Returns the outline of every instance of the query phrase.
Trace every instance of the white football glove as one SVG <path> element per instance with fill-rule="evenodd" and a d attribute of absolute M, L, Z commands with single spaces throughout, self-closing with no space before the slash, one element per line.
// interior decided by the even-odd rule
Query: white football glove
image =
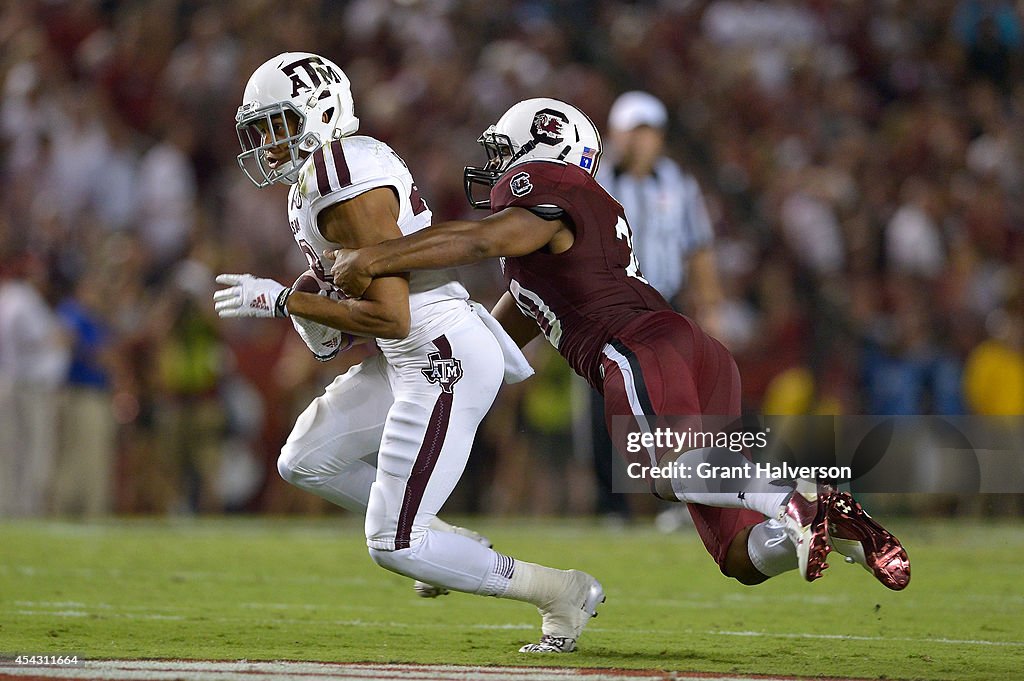
<path fill-rule="evenodd" d="M 258 278 L 250 274 L 221 274 L 216 277 L 217 283 L 229 286 L 214 293 L 215 309 L 221 318 L 244 317 L 287 317 L 286 303 L 292 289 L 270 279 Z"/>
<path fill-rule="evenodd" d="M 355 337 L 347 333 L 300 316 L 290 316 L 295 329 L 317 360 L 326 362 L 353 346 Z M 292 290 L 315 294 L 334 300 L 339 300 L 343 297 L 332 284 L 321 279 L 311 270 L 306 270 L 292 285 Z"/>
<path fill-rule="evenodd" d="M 339 330 L 319 323 L 300 316 L 291 316 L 290 318 L 298 334 L 306 344 L 317 360 L 327 362 L 353 346 L 355 339 L 352 335 Z"/>

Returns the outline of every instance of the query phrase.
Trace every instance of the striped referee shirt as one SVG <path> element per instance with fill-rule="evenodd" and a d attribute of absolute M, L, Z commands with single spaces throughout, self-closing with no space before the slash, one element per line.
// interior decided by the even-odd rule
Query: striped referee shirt
<path fill-rule="evenodd" d="M 623 207 L 632 231 L 634 250 L 644 277 L 670 302 L 685 285 L 687 274 L 686 260 L 695 251 L 708 246 L 713 239 L 712 225 L 698 183 L 669 158 L 661 156 L 650 175 L 639 178 L 608 165 L 602 166 L 596 179 Z"/>

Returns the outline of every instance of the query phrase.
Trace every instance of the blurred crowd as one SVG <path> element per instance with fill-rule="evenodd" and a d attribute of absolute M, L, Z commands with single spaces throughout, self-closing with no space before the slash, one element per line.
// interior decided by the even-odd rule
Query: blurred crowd
<path fill-rule="evenodd" d="M 314 361 L 287 323 L 262 320 L 219 321 L 211 310 L 214 273 L 249 272 L 290 282 L 306 267 L 285 224 L 285 187 L 257 190 L 238 169 L 233 116 L 249 73 L 269 57 L 286 50 L 321 52 L 347 69 L 363 133 L 386 140 L 406 159 L 437 221 L 471 215 L 462 190 L 462 165 L 483 160 L 477 135 L 516 100 L 551 95 L 579 105 L 603 128 L 610 103 L 624 90 L 649 90 L 669 105 L 669 152 L 699 180 L 715 224 L 715 256 L 726 292 L 719 331 L 741 365 L 747 410 L 773 413 L 1024 414 L 1024 4 L 1003 0 L 723 0 L 597 1 L 319 0 L 24 0 L 0 8 L 0 514 L 320 510 L 322 504 L 276 480 L 274 460 L 296 414 L 333 376 L 361 357 L 355 351 L 323 366 Z M 587 513 L 589 469 L 571 451 L 581 447 L 578 386 L 547 348 L 534 347 L 540 376 L 502 395 L 479 436 L 473 463 L 451 505 L 458 511 Z M 463 272 L 474 297 L 491 304 L 501 291 L 496 262 Z"/>

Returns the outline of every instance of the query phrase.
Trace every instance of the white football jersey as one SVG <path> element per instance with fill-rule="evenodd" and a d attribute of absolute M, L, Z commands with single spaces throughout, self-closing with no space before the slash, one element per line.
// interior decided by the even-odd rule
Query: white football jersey
<path fill-rule="evenodd" d="M 387 144 L 366 136 L 350 136 L 326 143 L 307 158 L 302 167 L 297 183 L 290 188 L 288 209 L 289 223 L 295 239 L 314 272 L 327 282 L 331 263 L 322 256 L 323 251 L 347 246 L 328 241 L 320 233 L 317 216 L 323 209 L 376 188 L 389 187 L 395 191 L 400 205 L 397 223 L 403 235 L 409 235 L 429 226 L 433 216 L 422 199 L 406 164 Z M 454 269 L 414 271 L 409 275 L 411 324 L 408 337 L 400 340 L 377 339 L 377 343 L 387 356 L 414 348 L 441 335 L 446 327 L 468 310 L 468 293 L 456 277 Z"/>

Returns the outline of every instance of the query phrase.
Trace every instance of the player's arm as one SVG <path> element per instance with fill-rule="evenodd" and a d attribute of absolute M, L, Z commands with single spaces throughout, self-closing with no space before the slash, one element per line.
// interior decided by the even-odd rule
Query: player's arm
<path fill-rule="evenodd" d="M 523 348 L 540 333 L 540 328 L 535 320 L 524 315 L 519 309 L 511 293 L 506 291 L 493 308 L 491 314 L 501 325 L 518 346 Z"/>
<path fill-rule="evenodd" d="M 355 334 L 380 338 L 403 338 L 408 335 L 410 324 L 409 290 L 407 277 L 400 270 L 374 279 L 359 299 L 351 298 L 337 301 L 315 294 L 295 291 L 287 300 L 287 313 L 304 317 L 325 325 Z M 318 219 L 321 234 L 329 241 L 360 248 L 403 237 L 397 222 L 399 206 L 397 198 L 391 188 L 378 188 L 331 206 L 320 212 Z"/>
<path fill-rule="evenodd" d="M 687 260 L 690 282 L 688 293 L 693 312 L 698 321 L 705 330 L 716 336 L 720 335 L 720 328 L 719 309 L 724 297 L 719 278 L 713 249 L 709 246 L 694 251 Z"/>
<path fill-rule="evenodd" d="M 546 246 L 562 231 L 569 231 L 562 219 L 545 219 L 524 208 L 510 207 L 479 221 L 453 221 L 441 223 L 407 236 L 357 250 L 340 249 L 333 254 L 335 262 L 331 272 L 335 285 L 348 295 L 359 295 L 373 278 L 414 270 L 435 269 L 465 265 L 500 256 L 511 257 L 526 255 Z"/>

